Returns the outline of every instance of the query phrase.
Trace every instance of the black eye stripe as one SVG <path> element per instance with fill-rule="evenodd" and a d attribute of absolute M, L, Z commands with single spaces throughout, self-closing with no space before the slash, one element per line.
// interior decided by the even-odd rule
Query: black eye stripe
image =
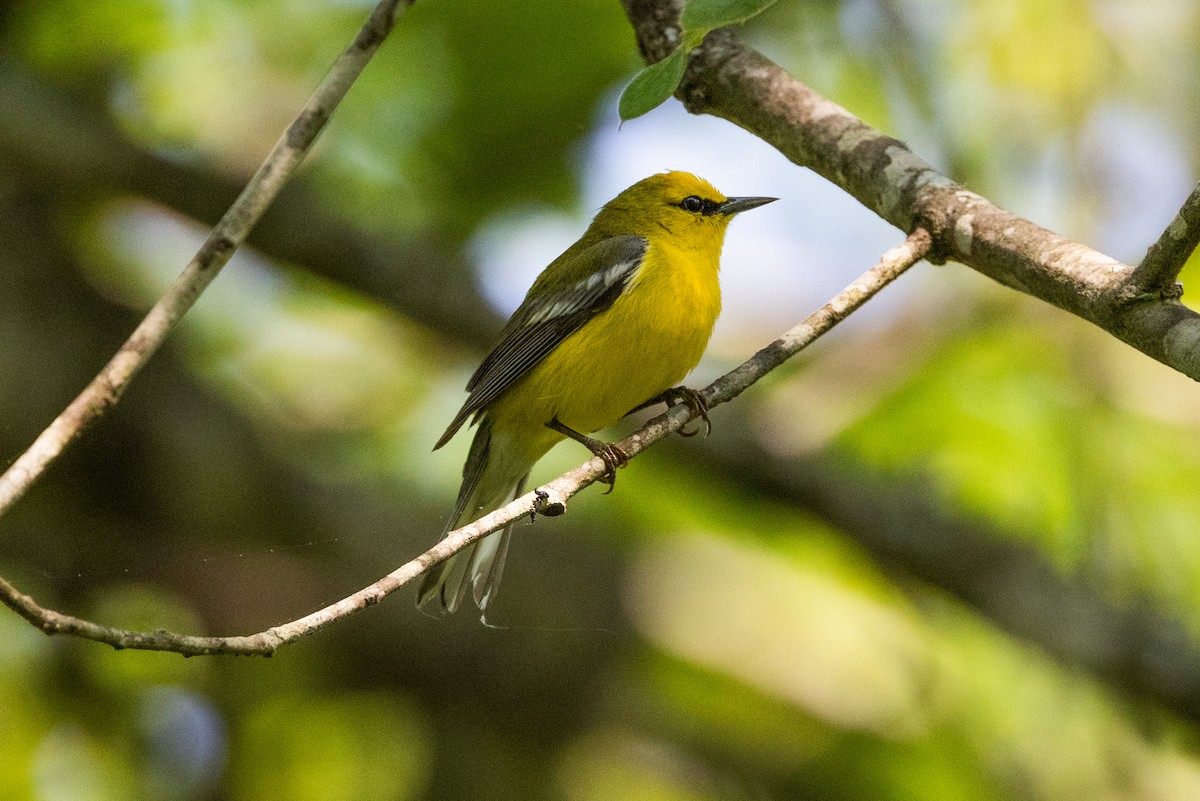
<path fill-rule="evenodd" d="M 676 204 L 678 206 L 688 212 L 700 214 L 708 216 L 717 212 L 720 208 L 720 204 L 712 200 L 693 195 L 685 198 Z"/>

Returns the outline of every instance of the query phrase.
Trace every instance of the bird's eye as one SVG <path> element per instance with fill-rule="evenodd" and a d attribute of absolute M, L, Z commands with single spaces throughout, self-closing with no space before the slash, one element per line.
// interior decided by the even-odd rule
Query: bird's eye
<path fill-rule="evenodd" d="M 700 213 L 704 207 L 704 202 L 699 196 L 689 196 L 680 201 L 680 206 L 685 210 L 694 213 Z"/>

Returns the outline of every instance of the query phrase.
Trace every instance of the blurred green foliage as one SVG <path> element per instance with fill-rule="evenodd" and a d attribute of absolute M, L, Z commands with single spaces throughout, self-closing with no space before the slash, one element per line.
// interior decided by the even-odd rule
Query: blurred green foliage
<path fill-rule="evenodd" d="M 305 694 L 276 695 L 242 715 L 234 740 L 244 757 L 233 770 L 234 798 L 254 799 L 277 796 L 318 801 L 361 799 L 396 801 L 413 797 L 425 785 L 429 746 L 426 733 L 412 710 L 391 692 L 341 694 L 315 699 Z M 264 765 L 274 766 L 270 771 L 261 770 Z"/>
<path fill-rule="evenodd" d="M 426 620 L 402 596 L 266 660 L 187 659 L 49 639 L 12 614 L 0 614 L 0 798 L 14 801 L 136 799 L 869 799 L 873 801 L 1194 799 L 1200 791 L 1195 724 L 1043 655 L 944 593 L 871 556 L 803 499 L 766 490 L 771 469 L 819 469 L 864 504 L 862 474 L 920 481 L 931 507 L 1019 544 L 1108 603 L 1159 609 L 1200 643 L 1200 416 L 1195 385 L 1086 325 L 954 266 L 924 267 L 806 356 L 716 415 L 712 440 L 674 440 L 630 465 L 613 497 L 583 493 L 565 518 L 519 527 L 496 630 L 462 619 Z M 407 319 L 385 299 L 265 250 L 240 253 L 118 407 L 0 525 L 0 573 L 45 604 L 123 627 L 242 634 L 293 618 L 347 595 L 426 547 L 439 532 L 456 488 L 465 441 L 429 455 L 494 319 L 470 343 Z M 48 103 L 8 108 L 0 124 L 0 456 L 9 463 L 110 354 L 204 236 L 204 223 L 170 207 L 172 192 L 221 194 L 254 169 L 368 12 L 369 4 L 263 0 L 47 0 L 16 3 L 0 14 L 0 83 L 32 75 Z M 746 25 L 745 36 L 796 75 L 997 202 L 1128 261 L 1136 261 L 1186 195 L 1200 160 L 1200 9 L 1187 2 L 782 0 Z M 601 151 L 594 133 L 616 127 L 616 97 L 641 64 L 617 0 L 421 2 L 409 10 L 325 132 L 299 179 L 327 216 L 289 218 L 296 235 L 351 230 L 384 248 L 445 255 L 439 290 L 476 298 L 494 237 L 519 229 L 532 206 L 586 217 L 595 209 L 587 192 L 638 154 Z M 143 156 L 104 152 L 88 169 L 72 168 L 64 136 L 99 142 L 98 123 L 114 124 Z M 779 228 L 858 229 L 862 218 L 829 219 L 820 201 L 781 213 Z M 681 161 L 697 128 L 662 125 L 670 104 L 622 129 L 656 131 Z M 766 454 L 761 475 L 717 471 L 712 454 L 752 444 Z M 834 271 L 827 263 L 770 242 L 760 252 L 780 270 Z M 820 301 L 755 284 L 752 295 L 798 319 Z M 750 316 L 724 343 L 765 343 L 778 334 Z M 746 146 L 706 163 L 660 165 L 702 171 L 740 164 Z M 183 166 L 215 182 L 172 188 L 168 165 Z M 545 461 L 546 476 L 583 458 L 564 446 Z M 21 150 L 19 132 L 41 125 L 37 151 Z M 72 109 L 71 125 L 45 115 L 51 99 Z M 755 281 L 754 265 L 738 265 L 726 282 Z M 746 441 L 720 439 L 741 418 Z M 386 276 L 402 296 L 408 275 Z"/>

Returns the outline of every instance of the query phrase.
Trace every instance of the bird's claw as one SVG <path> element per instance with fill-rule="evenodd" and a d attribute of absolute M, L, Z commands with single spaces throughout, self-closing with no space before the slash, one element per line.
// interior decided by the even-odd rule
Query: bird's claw
<path fill-rule="evenodd" d="M 682 403 L 687 406 L 691 414 L 691 422 L 698 418 L 704 421 L 705 428 L 705 437 L 710 436 L 712 429 L 712 424 L 708 414 L 708 405 L 704 398 L 698 391 L 685 387 L 674 387 L 664 393 L 668 407 Z M 685 437 L 691 437 L 699 433 L 698 429 L 689 431 L 682 427 L 678 433 Z"/>
<path fill-rule="evenodd" d="M 625 451 L 617 445 L 612 443 L 597 442 L 592 453 L 606 464 L 606 471 L 598 480 L 609 487 L 603 494 L 611 494 L 615 488 L 616 478 L 616 470 L 628 464 L 629 458 Z"/>

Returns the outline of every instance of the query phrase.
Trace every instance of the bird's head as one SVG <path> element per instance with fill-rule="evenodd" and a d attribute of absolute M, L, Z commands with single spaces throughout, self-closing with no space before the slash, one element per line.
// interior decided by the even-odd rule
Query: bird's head
<path fill-rule="evenodd" d="M 777 198 L 763 197 L 727 197 L 705 180 L 686 172 L 670 171 L 648 177 L 626 189 L 604 207 L 593 222 L 593 230 L 605 236 L 632 234 L 653 237 L 668 235 L 693 244 L 713 241 L 719 247 L 729 221 L 738 213 L 772 202 Z"/>

